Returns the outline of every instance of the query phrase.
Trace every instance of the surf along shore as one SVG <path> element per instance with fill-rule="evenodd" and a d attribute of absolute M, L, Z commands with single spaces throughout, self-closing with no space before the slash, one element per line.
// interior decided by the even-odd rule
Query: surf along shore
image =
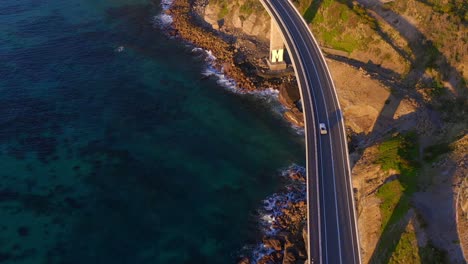
<path fill-rule="evenodd" d="M 299 96 L 292 68 L 280 73 L 269 73 L 264 59 L 268 53 L 268 47 L 261 47 L 260 50 L 266 51 L 265 55 L 257 50 L 259 43 L 253 48 L 242 45 L 242 39 L 216 31 L 206 24 L 196 11 L 197 7 L 190 0 L 175 0 L 169 3 L 162 3 L 168 7 L 162 12 L 172 18 L 172 23 L 165 25 L 164 29 L 170 37 L 174 37 L 211 53 L 216 59 L 211 62 L 213 68 L 234 81 L 240 92 L 248 92 L 269 89 L 279 89 L 279 101 L 289 110 L 284 113 L 284 117 L 294 125 L 299 127 L 303 127 L 302 114 L 297 107 Z M 280 263 L 284 264 L 302 262 L 307 259 L 306 251 L 304 242 L 307 238 L 305 188 L 305 174 L 303 168 L 295 165 L 283 171 L 287 183 L 283 192 L 275 194 L 270 197 L 266 197 L 264 207 L 260 208 L 259 227 L 263 229 L 263 237 L 259 239 L 258 244 L 246 252 L 239 253 L 238 263 L 246 264 L 255 263 L 261 264 L 272 263 Z"/>

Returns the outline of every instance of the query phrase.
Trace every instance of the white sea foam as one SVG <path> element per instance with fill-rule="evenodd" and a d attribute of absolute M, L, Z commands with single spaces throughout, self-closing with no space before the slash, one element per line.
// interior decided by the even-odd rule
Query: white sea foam
<path fill-rule="evenodd" d="M 192 51 L 195 55 L 202 56 L 207 65 L 201 74 L 206 77 L 213 76 L 218 84 L 228 90 L 237 94 L 245 94 L 252 95 L 266 101 L 271 105 L 273 112 L 282 115 L 287 109 L 278 101 L 279 91 L 271 88 L 252 91 L 248 91 L 239 88 L 237 84 L 232 78 L 228 78 L 224 73 L 224 69 L 219 70 L 215 68 L 215 62 L 217 58 L 213 55 L 211 51 L 189 45 L 186 47 L 192 47 Z M 279 231 L 276 225 L 277 218 L 283 214 L 282 209 L 286 208 L 289 202 L 295 202 L 306 199 L 306 189 L 305 184 L 292 184 L 285 187 L 287 192 L 274 194 L 266 198 L 263 202 L 263 207 L 259 209 L 259 222 L 265 235 L 276 235 Z M 170 28 L 173 22 L 172 16 L 165 13 L 173 4 L 173 0 L 161 0 L 161 6 L 164 12 L 152 18 L 154 26 L 162 29 L 166 29 Z M 265 247 L 264 243 L 259 243 L 252 248 L 251 255 L 252 264 L 256 264 L 263 256 L 270 254 L 275 250 Z M 299 171 L 305 174 L 304 168 L 294 164 L 280 173 L 284 177 L 288 177 L 291 173 Z M 304 134 L 304 129 L 291 125 L 298 134 Z"/>
<path fill-rule="evenodd" d="M 210 50 L 205 50 L 198 47 L 192 47 L 192 53 L 198 54 L 205 57 L 204 59 L 208 66 L 202 71 L 202 75 L 207 77 L 212 76 L 216 78 L 216 82 L 221 86 L 234 93 L 239 94 L 245 94 L 252 95 L 265 101 L 271 105 L 273 112 L 282 116 L 287 109 L 278 101 L 279 91 L 271 88 L 259 90 L 249 91 L 239 88 L 238 84 L 233 79 L 226 76 L 222 67 L 219 71 L 214 66 L 217 59 Z M 154 26 L 162 29 L 166 29 L 170 28 L 173 22 L 172 16 L 164 13 L 171 8 L 174 0 L 162 0 L 161 5 L 163 12 L 153 17 L 153 22 Z M 304 129 L 291 125 L 296 132 L 302 136 L 304 133 Z"/>
<path fill-rule="evenodd" d="M 125 49 L 125 47 L 124 46 L 120 46 L 114 49 L 114 51 L 118 53 L 120 53 L 124 51 Z"/>
<path fill-rule="evenodd" d="M 169 10 L 173 3 L 173 0 L 162 0 L 161 2 L 161 6 L 163 11 L 159 14 L 153 17 L 153 26 L 163 29 L 167 29 L 168 28 L 172 25 L 173 21 L 173 19 L 171 15 L 168 14 L 167 15 L 165 11 Z"/>
<path fill-rule="evenodd" d="M 217 58 L 213 55 L 211 50 L 207 50 L 209 51 L 206 51 L 207 57 L 207 61 L 210 62 L 214 62 Z"/>
<path fill-rule="evenodd" d="M 224 69 L 222 68 L 219 70 L 214 66 L 217 58 L 213 55 L 211 51 L 196 47 L 192 49 L 192 53 L 196 54 L 199 56 L 204 56 L 204 59 L 207 64 L 205 69 L 201 73 L 203 76 L 208 77 L 213 76 L 218 84 L 227 90 L 236 94 L 241 95 L 246 95 L 253 96 L 267 103 L 275 114 L 282 116 L 287 110 L 287 108 L 279 102 L 278 98 L 279 96 L 279 91 L 275 89 L 271 88 L 254 90 L 250 90 L 240 89 L 236 81 L 224 74 Z M 290 123 L 291 128 L 299 135 L 304 135 L 305 133 L 304 128 L 295 125 Z"/>
<path fill-rule="evenodd" d="M 164 13 L 162 13 L 153 17 L 153 26 L 163 29 L 167 28 L 171 26 L 173 22 L 173 20 L 172 16 Z"/>
<path fill-rule="evenodd" d="M 273 249 L 265 247 L 265 245 L 264 244 L 260 244 L 256 246 L 252 253 L 252 264 L 254 264 L 258 262 L 263 256 L 270 254 L 275 251 Z"/>
<path fill-rule="evenodd" d="M 162 0 L 161 2 L 161 6 L 164 11 L 169 9 L 172 5 L 173 4 L 173 0 Z"/>
<path fill-rule="evenodd" d="M 259 209 L 259 223 L 262 229 L 263 234 L 267 236 L 272 236 L 278 234 L 281 230 L 278 229 L 276 222 L 277 218 L 283 214 L 283 209 L 288 207 L 288 203 L 302 201 L 306 199 L 306 187 L 303 182 L 293 181 L 287 185 L 284 192 L 274 194 L 266 198 L 263 202 L 263 207 Z M 274 250 L 265 247 L 264 243 L 260 243 L 255 245 L 251 252 L 251 259 L 253 264 L 257 263 L 265 255 L 271 254 Z M 305 168 L 294 164 L 289 167 L 281 171 L 280 175 L 283 177 L 289 177 L 290 175 L 298 172 L 305 176 Z"/>

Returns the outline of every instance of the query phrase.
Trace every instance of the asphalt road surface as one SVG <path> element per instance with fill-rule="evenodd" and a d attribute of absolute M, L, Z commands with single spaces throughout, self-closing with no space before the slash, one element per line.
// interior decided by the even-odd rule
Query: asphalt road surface
<path fill-rule="evenodd" d="M 305 122 L 307 187 L 308 203 L 308 229 L 309 239 L 307 247 L 310 263 L 342 263 L 346 264 L 361 263 L 359 241 L 357 230 L 354 201 L 352 189 L 347 144 L 342 113 L 339 104 L 335 88 L 324 58 L 316 41 L 302 17 L 288 0 L 261 0 L 271 17 L 278 25 L 280 29 L 294 67 L 301 94 Z M 320 134 L 319 123 L 324 123 L 328 131 L 326 135 Z"/>

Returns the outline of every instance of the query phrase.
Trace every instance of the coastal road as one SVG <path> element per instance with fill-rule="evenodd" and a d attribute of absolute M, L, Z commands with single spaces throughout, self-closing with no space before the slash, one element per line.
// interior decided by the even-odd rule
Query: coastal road
<path fill-rule="evenodd" d="M 307 247 L 310 263 L 323 263 L 330 264 L 341 263 L 346 264 L 361 263 L 359 240 L 357 228 L 354 201 L 351 180 L 351 175 L 344 123 L 335 88 L 323 55 L 318 45 L 306 23 L 290 1 L 286 0 L 260 0 L 272 18 L 272 23 L 276 22 L 280 29 L 294 67 L 301 95 L 305 125 L 308 217 L 308 243 Z M 324 123 L 328 130 L 328 134 L 320 135 L 319 123 Z"/>

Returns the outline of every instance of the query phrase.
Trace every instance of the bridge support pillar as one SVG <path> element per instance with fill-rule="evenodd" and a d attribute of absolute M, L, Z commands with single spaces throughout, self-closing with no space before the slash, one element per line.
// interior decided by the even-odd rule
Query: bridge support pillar
<path fill-rule="evenodd" d="M 286 64 L 284 61 L 285 47 L 281 36 L 281 32 L 276 22 L 272 18 L 271 22 L 270 39 L 270 53 L 269 57 L 267 61 L 269 68 L 274 71 L 282 70 L 286 69 Z"/>

